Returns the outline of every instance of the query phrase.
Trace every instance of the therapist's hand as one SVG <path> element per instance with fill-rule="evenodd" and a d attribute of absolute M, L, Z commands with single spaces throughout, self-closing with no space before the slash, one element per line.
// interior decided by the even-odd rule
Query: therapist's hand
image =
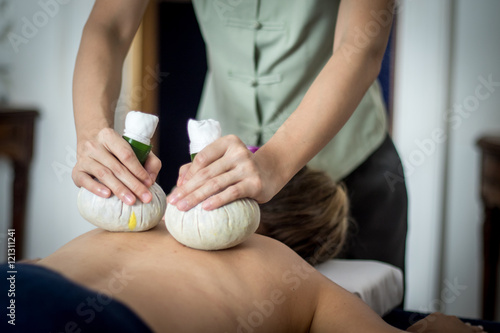
<path fill-rule="evenodd" d="M 148 189 L 155 181 L 161 166 L 161 161 L 151 152 L 143 168 L 131 147 L 117 132 L 110 128 L 104 128 L 93 135 L 89 135 L 83 138 L 79 138 L 77 148 L 77 162 L 72 173 L 73 182 L 79 187 L 83 187 L 101 197 L 107 198 L 113 193 L 126 204 L 131 205 L 135 203 L 136 197 L 146 204 L 152 200 L 152 194 Z"/>
<path fill-rule="evenodd" d="M 206 210 L 214 209 L 241 198 L 252 198 L 261 203 L 267 202 L 281 189 L 283 185 L 278 177 L 273 177 L 272 162 L 260 157 L 258 150 L 254 155 L 249 151 L 244 143 L 237 137 L 233 135 L 228 135 L 217 140 L 198 153 L 193 162 L 185 165 L 180 168 L 177 186 L 168 197 L 167 201 L 171 204 L 176 205 L 179 210 L 186 211 L 202 202 L 202 208 Z"/>
<path fill-rule="evenodd" d="M 444 333 L 448 332 L 459 333 L 486 333 L 482 326 L 473 326 L 469 324 L 466 324 L 456 317 L 447 315 L 437 312 L 435 312 L 420 320 L 405 330 L 408 332 L 421 333 Z"/>

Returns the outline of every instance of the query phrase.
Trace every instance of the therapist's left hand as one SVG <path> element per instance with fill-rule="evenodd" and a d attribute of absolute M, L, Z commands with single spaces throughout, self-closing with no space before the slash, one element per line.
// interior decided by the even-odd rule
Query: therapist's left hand
<path fill-rule="evenodd" d="M 179 210 L 186 211 L 202 202 L 202 208 L 206 210 L 212 210 L 241 198 L 252 198 L 261 203 L 267 202 L 281 189 L 284 184 L 280 184 L 278 177 L 273 177 L 272 162 L 259 157 L 259 151 L 253 154 L 249 151 L 244 143 L 236 136 L 228 135 L 217 140 L 198 153 L 193 162 L 185 165 L 180 168 L 177 186 L 169 195 L 167 199 L 168 203 L 176 205 Z"/>

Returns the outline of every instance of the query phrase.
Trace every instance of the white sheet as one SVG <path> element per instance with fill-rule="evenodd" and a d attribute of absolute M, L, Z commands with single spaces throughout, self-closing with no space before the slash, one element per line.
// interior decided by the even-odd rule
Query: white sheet
<path fill-rule="evenodd" d="M 316 266 L 316 269 L 328 278 L 345 289 L 357 295 L 377 313 L 382 316 L 401 303 L 403 296 L 403 276 L 402 271 L 398 268 L 388 264 L 371 260 L 354 260 L 334 259 Z"/>

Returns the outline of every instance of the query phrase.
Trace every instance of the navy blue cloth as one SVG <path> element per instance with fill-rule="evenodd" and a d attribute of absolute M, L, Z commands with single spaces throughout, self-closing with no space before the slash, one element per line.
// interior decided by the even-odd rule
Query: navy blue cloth
<path fill-rule="evenodd" d="M 15 264 L 15 274 L 8 273 L 10 270 L 6 263 L 0 266 L 1 283 L 0 294 L 2 314 L 0 322 L 0 332 L 25 332 L 50 333 L 68 332 L 73 333 L 96 332 L 152 332 L 142 320 L 125 305 L 106 295 L 93 291 L 74 283 L 61 275 L 38 265 L 24 264 Z M 126 283 L 117 277 L 109 288 L 117 291 Z"/>
<path fill-rule="evenodd" d="M 405 330 L 412 325 L 421 319 L 427 316 L 428 314 L 419 313 L 415 312 L 410 312 L 399 309 L 395 309 L 392 311 L 383 318 L 387 323 L 399 329 Z M 461 321 L 468 322 L 472 325 L 482 325 L 485 331 L 489 333 L 500 333 L 500 323 L 496 322 L 480 320 L 473 319 L 469 319 L 461 318 Z"/>

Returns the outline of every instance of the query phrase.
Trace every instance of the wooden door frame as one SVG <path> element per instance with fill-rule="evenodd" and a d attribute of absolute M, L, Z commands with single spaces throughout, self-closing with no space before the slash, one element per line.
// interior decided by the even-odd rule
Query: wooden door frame
<path fill-rule="evenodd" d="M 130 106 L 131 110 L 138 110 L 151 114 L 158 115 L 158 86 L 160 82 L 159 72 L 158 49 L 158 4 L 156 0 L 151 0 L 145 12 L 140 26 L 135 36 L 130 49 L 131 57 L 131 63 L 129 70 L 132 90 L 130 94 Z M 155 134 L 152 139 L 153 151 L 158 156 L 158 139 L 159 135 Z"/>

